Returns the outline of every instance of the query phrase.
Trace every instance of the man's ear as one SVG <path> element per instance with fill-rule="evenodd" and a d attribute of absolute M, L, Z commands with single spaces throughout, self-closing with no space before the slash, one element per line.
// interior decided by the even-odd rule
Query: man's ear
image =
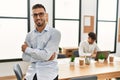
<path fill-rule="evenodd" d="M 46 19 L 46 23 L 48 23 L 48 13 L 45 14 Z"/>

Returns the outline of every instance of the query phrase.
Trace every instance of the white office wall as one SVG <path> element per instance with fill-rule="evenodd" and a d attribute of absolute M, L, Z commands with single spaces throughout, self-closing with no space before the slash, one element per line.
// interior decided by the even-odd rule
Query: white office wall
<path fill-rule="evenodd" d="M 82 32 L 84 31 L 84 27 L 83 22 L 84 24 L 83 20 L 84 22 L 84 16 L 86 15 L 90 16 L 94 16 L 94 20 L 95 21 L 96 21 L 96 0 L 82 0 L 82 4 L 81 15 L 81 19 L 82 17 L 81 22 L 81 41 L 86 39 L 88 35 L 87 34 L 87 33 Z M 96 26 L 96 24 L 94 23 L 94 27 Z M 96 29 L 95 27 L 94 30 L 95 32 Z"/>

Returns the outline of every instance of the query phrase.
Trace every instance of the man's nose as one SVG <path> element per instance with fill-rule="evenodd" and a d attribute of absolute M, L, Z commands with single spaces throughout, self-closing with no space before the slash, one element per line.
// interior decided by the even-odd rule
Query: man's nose
<path fill-rule="evenodd" d="M 36 18 L 39 19 L 40 19 L 40 16 L 38 14 Z"/>

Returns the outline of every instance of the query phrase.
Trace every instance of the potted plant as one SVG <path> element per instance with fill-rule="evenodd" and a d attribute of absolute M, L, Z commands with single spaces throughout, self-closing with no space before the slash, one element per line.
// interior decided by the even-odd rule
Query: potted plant
<path fill-rule="evenodd" d="M 98 55 L 98 61 L 101 63 L 103 63 L 105 58 L 105 55 L 102 53 Z"/>
<path fill-rule="evenodd" d="M 70 65 L 74 65 L 75 57 L 73 54 L 70 58 Z"/>
<path fill-rule="evenodd" d="M 62 53 L 62 49 L 63 48 L 59 47 L 59 53 Z"/>

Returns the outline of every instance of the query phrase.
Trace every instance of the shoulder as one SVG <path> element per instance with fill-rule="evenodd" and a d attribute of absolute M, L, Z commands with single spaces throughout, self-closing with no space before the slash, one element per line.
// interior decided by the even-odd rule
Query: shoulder
<path fill-rule="evenodd" d="M 97 45 L 96 41 L 95 43 L 94 41 L 93 45 Z"/>
<path fill-rule="evenodd" d="M 81 41 L 80 44 L 85 44 L 89 43 L 85 40 L 83 41 Z"/>
<path fill-rule="evenodd" d="M 35 30 L 33 30 L 27 33 L 27 37 L 31 37 L 33 34 L 34 36 Z"/>
<path fill-rule="evenodd" d="M 29 32 L 28 31 L 27 35 L 33 34 L 35 31 L 36 30 L 33 30 Z"/>
<path fill-rule="evenodd" d="M 80 46 L 83 46 L 88 45 L 88 42 L 85 40 L 80 42 Z"/>
<path fill-rule="evenodd" d="M 61 32 L 58 30 L 54 28 L 50 27 L 49 30 L 50 33 L 54 34 L 58 35 L 56 34 L 61 35 Z"/>

